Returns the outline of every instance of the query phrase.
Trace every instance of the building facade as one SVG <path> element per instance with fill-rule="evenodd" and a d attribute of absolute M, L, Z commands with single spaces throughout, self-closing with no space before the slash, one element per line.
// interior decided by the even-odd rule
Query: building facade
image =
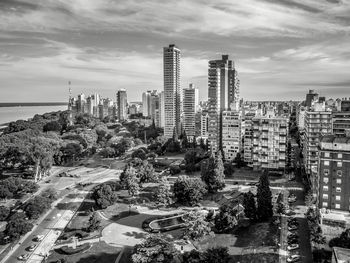
<path fill-rule="evenodd" d="M 165 121 L 164 130 L 164 135 L 166 138 L 170 138 L 173 136 L 174 128 L 177 134 L 181 134 L 181 100 L 180 77 L 180 49 L 172 44 L 168 47 L 164 47 L 163 52 L 163 64 L 164 86 L 164 117 Z"/>
<path fill-rule="evenodd" d="M 252 167 L 252 163 L 253 163 L 252 159 L 253 155 L 253 121 L 252 121 L 255 116 L 255 113 L 251 112 L 249 112 L 244 115 L 244 128 L 243 132 L 244 140 L 243 147 L 244 155 L 243 153 L 244 162 L 246 162 L 249 167 Z"/>
<path fill-rule="evenodd" d="M 116 95 L 117 113 L 117 117 L 119 121 L 122 121 L 127 119 L 127 94 L 125 89 L 122 89 L 118 90 Z"/>
<path fill-rule="evenodd" d="M 242 120 L 240 112 L 236 111 L 222 111 L 222 148 L 224 155 L 225 159 L 231 161 L 235 159 L 238 153 L 240 153 L 242 149 L 242 145 L 241 126 Z"/>
<path fill-rule="evenodd" d="M 199 105 L 199 92 L 197 88 L 194 88 L 193 84 L 189 84 L 189 88 L 183 89 L 183 127 L 186 132 L 186 135 L 190 137 L 194 137 L 195 135 L 195 118 Z"/>
<path fill-rule="evenodd" d="M 288 118 L 278 117 L 255 117 L 252 119 L 253 127 L 253 165 L 253 170 L 262 170 L 266 169 L 271 170 L 284 170 L 286 166 L 287 156 L 287 146 L 288 124 Z"/>
<path fill-rule="evenodd" d="M 350 209 L 350 154 L 350 137 L 346 136 L 339 137 L 334 135 L 325 135 L 320 141 L 319 145 L 318 178 L 316 178 L 316 183 L 314 189 L 318 198 L 318 204 L 319 208 L 323 208 L 333 210 L 349 211 Z"/>

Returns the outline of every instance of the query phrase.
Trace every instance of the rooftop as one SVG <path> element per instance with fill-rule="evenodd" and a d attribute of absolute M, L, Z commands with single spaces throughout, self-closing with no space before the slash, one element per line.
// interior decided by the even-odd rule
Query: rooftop
<path fill-rule="evenodd" d="M 335 258 L 335 262 L 342 263 L 350 263 L 350 249 L 343 248 L 337 247 L 333 247 L 334 256 Z"/>

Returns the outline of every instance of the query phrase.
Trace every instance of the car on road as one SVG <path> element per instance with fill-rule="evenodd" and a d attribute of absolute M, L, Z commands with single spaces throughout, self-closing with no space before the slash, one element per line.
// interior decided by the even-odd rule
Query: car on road
<path fill-rule="evenodd" d="M 294 238 L 294 237 L 298 238 L 300 236 L 296 233 L 292 233 L 288 234 L 287 238 Z"/>
<path fill-rule="evenodd" d="M 289 238 L 287 241 L 288 245 L 294 244 L 298 244 L 298 238 L 294 237 L 293 238 Z"/>
<path fill-rule="evenodd" d="M 37 245 L 35 244 L 33 244 L 27 248 L 27 250 L 32 252 L 33 251 L 36 249 Z"/>
<path fill-rule="evenodd" d="M 19 256 L 18 257 L 17 259 L 21 261 L 25 261 L 28 260 L 30 255 L 28 254 L 24 254 Z"/>
<path fill-rule="evenodd" d="M 287 247 L 288 252 L 289 251 L 294 250 L 299 248 L 299 245 L 297 244 L 292 244 L 288 246 Z"/>
<path fill-rule="evenodd" d="M 299 222 L 295 221 L 290 221 L 289 223 L 288 221 L 288 226 L 298 226 L 299 224 Z"/>
<path fill-rule="evenodd" d="M 299 256 L 301 255 L 292 255 L 288 257 L 287 260 L 288 263 L 291 263 L 299 261 L 301 257 Z"/>
<path fill-rule="evenodd" d="M 37 235 L 34 239 L 34 241 L 39 242 L 43 240 L 44 239 L 44 235 Z"/>

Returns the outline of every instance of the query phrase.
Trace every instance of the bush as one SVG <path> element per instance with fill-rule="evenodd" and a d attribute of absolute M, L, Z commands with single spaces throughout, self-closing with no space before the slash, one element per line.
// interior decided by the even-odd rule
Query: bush
<path fill-rule="evenodd" d="M 79 253 L 85 251 L 90 248 L 90 244 L 89 243 L 85 243 L 85 244 L 79 246 L 74 249 L 75 248 L 66 246 L 62 247 L 59 249 L 61 253 L 68 255 L 71 255 Z"/>
<path fill-rule="evenodd" d="M 8 217 L 10 214 L 10 210 L 9 208 L 4 206 L 0 206 L 0 221 L 5 221 Z"/>
<path fill-rule="evenodd" d="M 61 236 L 61 239 L 66 240 L 72 237 L 84 238 L 88 236 L 88 233 L 85 232 L 81 230 L 72 230 L 74 231 L 66 232 Z"/>

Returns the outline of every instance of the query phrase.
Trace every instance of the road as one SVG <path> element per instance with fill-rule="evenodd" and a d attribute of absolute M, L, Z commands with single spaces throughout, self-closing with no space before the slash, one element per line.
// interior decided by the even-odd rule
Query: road
<path fill-rule="evenodd" d="M 30 254 L 30 259 L 26 262 L 34 263 L 39 262 L 43 259 L 42 255 L 46 255 L 51 249 L 62 231 L 66 226 L 77 210 L 88 192 L 83 190 L 72 189 L 76 184 L 89 182 L 96 184 L 118 178 L 121 170 L 117 170 L 102 168 L 101 167 L 95 168 L 77 167 L 73 168 L 61 167 L 54 167 L 52 170 L 51 175 L 40 182 L 40 191 L 41 191 L 47 188 L 55 188 L 59 193 L 59 199 L 48 212 L 38 219 L 32 231 L 22 238 L 17 245 L 13 245 L 13 249 L 4 257 L 1 263 L 11 263 L 18 262 L 17 257 L 24 254 Z M 34 252 L 30 252 L 27 250 L 30 245 L 35 244 L 33 238 L 38 235 L 45 235 L 44 239 L 40 242 L 37 243 L 37 247 Z M 66 171 L 70 174 L 74 174 L 78 177 L 58 177 L 57 175 L 63 171 Z"/>

